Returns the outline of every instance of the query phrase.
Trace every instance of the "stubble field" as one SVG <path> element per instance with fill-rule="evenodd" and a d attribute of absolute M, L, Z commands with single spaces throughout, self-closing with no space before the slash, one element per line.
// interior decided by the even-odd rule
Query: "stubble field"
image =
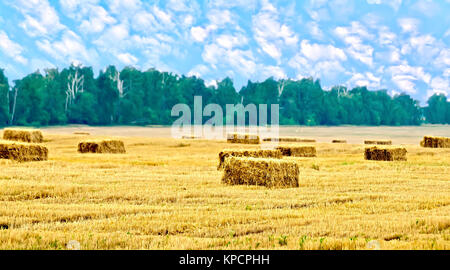
<path fill-rule="evenodd" d="M 377 240 L 382 249 L 450 249 L 450 149 L 421 148 L 418 143 L 424 134 L 449 135 L 449 126 L 417 130 L 379 128 L 379 136 L 353 135 L 333 130 L 325 135 L 320 129 L 305 131 L 306 137 L 318 138 L 316 158 L 284 158 L 296 161 L 300 168 L 299 188 L 278 189 L 250 186 L 228 186 L 221 183 L 222 171 L 217 170 L 219 152 L 224 149 L 258 148 L 258 145 L 227 144 L 225 140 L 185 140 L 168 138 L 167 134 L 154 128 L 153 137 L 143 133 L 132 133 L 132 128 L 88 128 L 92 136 L 72 135 L 73 131 L 81 128 L 44 129 L 45 144 L 49 149 L 49 161 L 21 163 L 0 159 L 0 249 L 64 249 L 70 240 L 79 241 L 82 249 L 366 249 L 368 241 Z M 389 138 L 406 148 L 408 161 L 385 162 L 364 160 L 362 139 Z M 88 138 L 112 138 L 111 134 L 125 142 L 127 154 L 77 154 L 78 141 Z M 348 139 L 349 144 L 330 144 L 328 137 Z M 402 136 L 395 132 L 411 134 Z"/>

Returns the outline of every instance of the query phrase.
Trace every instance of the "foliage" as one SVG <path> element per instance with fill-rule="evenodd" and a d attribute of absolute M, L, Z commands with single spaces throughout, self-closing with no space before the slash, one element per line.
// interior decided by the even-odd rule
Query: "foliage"
<path fill-rule="evenodd" d="M 269 78 L 262 82 L 249 82 L 238 93 L 230 78 L 225 78 L 214 86 L 207 87 L 202 79 L 195 77 L 187 77 L 152 69 L 141 71 L 131 67 L 125 67 L 121 72 L 113 66 L 108 67 L 95 78 L 92 68 L 71 65 L 60 72 L 56 69 L 47 69 L 44 76 L 38 71 L 14 82 L 14 86 L 10 87 L 8 80 L 0 68 L 0 126 L 13 125 L 57 125 L 75 123 L 97 125 L 146 125 L 150 124 L 169 125 L 176 119 L 170 115 L 173 105 L 181 103 L 186 104 L 193 110 L 195 96 L 203 96 L 203 105 L 215 103 L 221 106 L 225 112 L 226 104 L 268 104 L 268 120 L 270 124 L 270 104 L 280 104 L 280 124 L 289 125 L 418 125 L 424 122 L 436 124 L 450 123 L 450 104 L 444 95 L 433 95 L 428 101 L 428 106 L 423 108 L 407 94 L 402 94 L 391 97 L 386 90 L 369 91 L 366 87 L 347 88 L 343 86 L 336 86 L 328 91 L 321 88 L 320 81 L 309 78 L 298 80 L 276 80 Z M 16 92 L 16 107 L 14 102 Z"/>

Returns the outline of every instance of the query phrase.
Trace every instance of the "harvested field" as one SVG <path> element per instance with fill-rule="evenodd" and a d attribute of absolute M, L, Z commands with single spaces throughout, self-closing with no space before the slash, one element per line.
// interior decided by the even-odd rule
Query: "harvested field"
<path fill-rule="evenodd" d="M 435 148 L 450 148 L 450 138 L 444 137 L 440 137 L 424 136 L 423 140 L 419 143 L 422 147 Z"/>
<path fill-rule="evenodd" d="M 388 140 L 366 140 L 365 139 L 364 144 L 381 145 L 392 145 L 392 141 Z"/>
<path fill-rule="evenodd" d="M 80 142 L 78 145 L 78 152 L 83 153 L 126 153 L 125 147 L 123 141 L 117 140 L 103 140 L 99 141 L 88 141 Z"/>
<path fill-rule="evenodd" d="M 20 143 L 16 143 L 5 141 L 0 141 L 0 159 L 8 159 L 21 162 L 32 161 L 44 161 L 48 159 L 48 151 L 47 147 L 40 145 L 36 144 Z"/>
<path fill-rule="evenodd" d="M 41 131 L 39 130 L 27 129 L 5 129 L 3 132 L 3 139 L 6 140 L 25 142 L 32 143 L 42 143 L 43 141 L 43 136 Z"/>
<path fill-rule="evenodd" d="M 250 158 L 244 157 L 228 157 L 224 163 L 224 171 L 222 179 L 223 183 L 231 185 L 250 185 L 263 186 L 271 188 L 283 188 L 298 187 L 299 169 L 298 165 L 292 161 L 286 161 L 279 159 Z"/>
<path fill-rule="evenodd" d="M 301 142 L 310 143 L 314 143 L 317 141 L 314 139 L 310 139 L 294 137 L 280 137 L 278 138 L 264 138 L 263 141 L 270 142 L 268 141 L 275 142 Z"/>
<path fill-rule="evenodd" d="M 316 157 L 316 147 L 314 146 L 280 146 L 276 149 L 280 150 L 283 155 L 283 156 L 300 157 Z"/>
<path fill-rule="evenodd" d="M 294 131 L 298 129 L 307 134 L 296 135 L 317 138 L 315 158 L 301 158 L 283 157 L 283 160 L 295 162 L 299 168 L 299 188 L 273 189 L 250 185 L 227 185 L 220 182 L 224 171 L 217 171 L 217 154 L 224 149 L 243 150 L 260 150 L 261 145 L 229 144 L 224 140 L 192 140 L 187 147 L 173 147 L 186 141 L 170 138 L 170 129 L 137 127 L 83 127 L 91 133 L 91 140 L 117 139 L 123 141 L 127 148 L 127 155 L 103 154 L 78 154 L 76 146 L 82 138 L 72 133 L 81 127 L 43 128 L 49 154 L 48 161 L 20 163 L 0 158 L 0 249 L 66 249 L 67 242 L 75 240 L 81 243 L 81 249 L 223 249 L 227 250 L 246 249 L 366 250 L 370 241 L 378 241 L 381 249 L 450 249 L 450 178 L 450 148 L 423 148 L 418 144 L 426 133 L 449 137 L 448 126 L 402 127 L 288 127 Z M 367 146 L 362 143 L 365 138 L 370 138 L 377 133 L 380 139 L 389 138 L 407 150 L 408 162 L 370 162 L 365 160 L 362 154 Z M 331 139 L 345 137 L 349 144 L 332 144 Z"/>
<path fill-rule="evenodd" d="M 265 158 L 276 158 L 280 159 L 283 157 L 281 151 L 277 150 L 248 150 L 243 149 L 245 150 L 224 150 L 219 153 L 219 162 L 218 169 L 222 169 L 224 166 L 225 159 L 232 156 L 235 157 L 244 157 Z"/>
<path fill-rule="evenodd" d="M 227 137 L 227 142 L 230 143 L 250 144 L 260 144 L 260 139 L 258 135 L 252 134 L 239 134 L 233 133 L 235 134 L 228 134 Z"/>
<path fill-rule="evenodd" d="M 405 161 L 407 160 L 406 156 L 407 150 L 404 148 L 396 148 L 392 147 L 386 148 L 370 147 L 372 148 L 367 148 L 366 147 L 364 156 L 366 160 L 390 161 Z"/>

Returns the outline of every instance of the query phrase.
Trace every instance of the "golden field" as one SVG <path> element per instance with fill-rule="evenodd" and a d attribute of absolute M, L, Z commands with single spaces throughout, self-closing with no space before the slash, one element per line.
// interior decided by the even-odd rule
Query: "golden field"
<path fill-rule="evenodd" d="M 221 183 L 222 171 L 217 170 L 219 152 L 224 149 L 259 149 L 258 145 L 229 144 L 224 140 L 211 141 L 164 138 L 155 127 L 153 136 L 111 128 L 83 129 L 94 135 L 88 136 L 71 134 L 74 129 L 43 129 L 45 144 L 49 150 L 49 161 L 21 163 L 0 159 L 0 249 L 64 249 L 70 240 L 79 241 L 82 249 L 366 249 L 369 240 L 378 240 L 382 249 L 450 249 L 450 149 L 421 148 L 418 144 L 427 129 L 420 134 L 412 133 L 415 137 L 402 137 L 384 127 L 379 130 L 383 138 L 392 138 L 394 144 L 407 148 L 407 161 L 384 162 L 364 160 L 364 139 L 379 138 L 375 136 L 348 137 L 345 133 L 315 136 L 312 132 L 304 137 L 320 138 L 316 144 L 317 158 L 283 158 L 297 162 L 300 168 L 299 188 L 271 189 L 253 186 L 229 186 Z M 84 139 L 103 139 L 108 138 L 121 139 L 125 144 L 127 154 L 77 154 L 77 144 Z M 348 139 L 349 144 L 331 144 L 331 137 Z M 448 133 L 448 126 L 439 128 L 441 133 Z"/>

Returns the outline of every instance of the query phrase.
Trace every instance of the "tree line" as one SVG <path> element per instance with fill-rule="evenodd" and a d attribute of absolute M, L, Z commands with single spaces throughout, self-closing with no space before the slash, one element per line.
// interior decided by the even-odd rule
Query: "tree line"
<path fill-rule="evenodd" d="M 60 71 L 56 69 L 46 69 L 43 74 L 37 71 L 10 84 L 2 69 L 0 69 L 0 126 L 16 125 L 23 126 L 37 126 L 75 124 L 102 125 L 169 125 L 177 118 L 171 116 L 172 107 L 176 104 L 183 103 L 193 108 L 194 96 L 202 96 L 203 104 L 217 103 L 225 110 L 226 104 L 279 104 L 280 110 L 279 118 L 280 124 L 287 125 L 418 125 L 422 123 L 450 124 L 450 104 L 444 94 L 435 94 L 429 98 L 425 107 L 420 107 L 418 101 L 405 94 L 390 96 L 386 90 L 369 91 L 366 87 L 347 88 L 343 86 L 336 86 L 329 90 L 323 90 L 318 79 L 306 78 L 299 80 L 276 80 L 269 78 L 262 82 L 249 82 L 237 92 L 232 81 L 228 76 L 213 86 L 206 86 L 204 80 L 194 76 L 188 77 L 152 69 L 141 71 L 132 67 L 125 67 L 121 71 L 112 65 L 108 67 L 95 78 L 93 68 L 72 65 Z"/>

